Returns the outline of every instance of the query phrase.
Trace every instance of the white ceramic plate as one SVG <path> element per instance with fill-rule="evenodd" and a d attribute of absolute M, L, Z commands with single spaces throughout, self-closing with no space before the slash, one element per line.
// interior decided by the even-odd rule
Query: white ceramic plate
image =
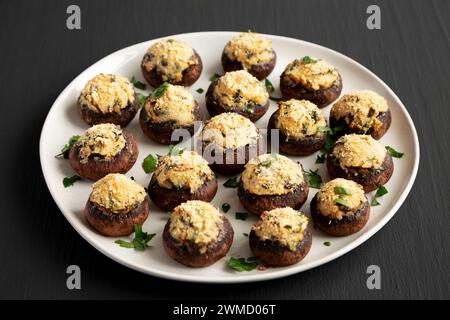
<path fill-rule="evenodd" d="M 82 181 L 69 188 L 63 188 L 62 178 L 75 174 L 68 162 L 54 157 L 73 134 L 80 134 L 88 128 L 76 112 L 76 102 L 79 94 L 87 81 L 98 73 L 116 73 L 130 78 L 134 76 L 144 82 L 140 70 L 140 62 L 147 48 L 159 39 L 143 42 L 118 51 L 104 58 L 84 71 L 67 86 L 54 103 L 43 126 L 40 143 L 40 157 L 44 176 L 50 191 L 59 208 L 76 231 L 99 251 L 123 265 L 154 276 L 185 281 L 223 283 L 258 281 L 282 277 L 310 269 L 330 261 L 350 251 L 368 239 L 392 218 L 405 199 L 413 184 L 417 172 L 419 160 L 419 148 L 416 130 L 405 107 L 391 89 L 369 70 L 344 55 L 318 45 L 295 39 L 277 36 L 264 35 L 273 41 L 273 46 L 277 53 L 277 65 L 269 78 L 276 88 L 274 95 L 279 95 L 279 77 L 286 65 L 294 59 L 307 55 L 324 58 L 337 67 L 343 78 L 343 93 L 359 89 L 372 89 L 387 98 L 393 118 L 392 126 L 380 142 L 405 153 L 403 159 L 394 159 L 395 167 L 393 176 L 387 184 L 388 194 L 380 199 L 381 205 L 373 208 L 370 219 L 365 228 L 356 234 L 347 237 L 333 238 L 314 229 L 312 248 L 304 260 L 293 266 L 237 273 L 229 269 L 226 262 L 230 256 L 241 257 L 251 256 L 247 238 L 242 233 L 248 233 L 256 218 L 250 217 L 247 221 L 235 220 L 235 211 L 244 211 L 238 200 L 236 189 L 226 189 L 222 185 L 226 178 L 219 177 L 219 190 L 212 203 L 219 208 L 224 201 L 232 205 L 227 215 L 235 231 L 234 242 L 227 256 L 211 266 L 203 269 L 191 269 L 177 263 L 167 256 L 163 249 L 161 235 L 168 216 L 152 204 L 150 217 L 143 226 L 144 231 L 158 234 L 151 242 L 152 248 L 142 252 L 120 247 L 113 241 L 117 239 L 102 236 L 93 230 L 85 221 L 82 212 L 91 190 L 89 181 Z M 204 109 L 204 95 L 194 91 L 198 88 L 208 89 L 210 75 L 223 73 L 220 58 L 224 45 L 236 33 L 230 32 L 203 32 L 177 35 L 169 37 L 185 41 L 193 46 L 202 58 L 204 67 L 201 78 L 189 89 Z M 151 178 L 143 172 L 141 164 L 146 154 L 167 154 L 167 146 L 158 145 L 145 137 L 140 128 L 136 117 L 128 127 L 137 137 L 140 152 L 138 160 L 128 175 L 133 176 L 145 187 Z M 318 169 L 324 180 L 328 179 L 324 165 L 315 164 L 316 154 L 308 157 L 290 157 L 295 160 L 300 160 L 305 169 Z M 272 102 L 269 111 L 255 124 L 260 128 L 266 128 L 269 117 L 276 109 L 276 104 Z M 309 201 L 303 207 L 303 211 L 309 214 Z M 310 189 L 309 200 L 318 190 Z M 328 118 L 330 107 L 322 109 Z M 331 246 L 324 246 L 324 241 L 331 241 Z"/>

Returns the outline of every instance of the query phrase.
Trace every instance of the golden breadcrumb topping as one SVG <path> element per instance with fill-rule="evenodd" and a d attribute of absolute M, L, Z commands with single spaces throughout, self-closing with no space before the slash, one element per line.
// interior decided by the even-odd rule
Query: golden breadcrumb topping
<path fill-rule="evenodd" d="M 158 164 L 154 174 L 159 185 L 164 188 L 171 189 L 180 189 L 187 188 L 192 193 L 196 192 L 199 188 L 203 186 L 205 182 L 212 180 L 215 176 L 209 166 L 207 161 L 194 151 L 185 151 L 179 155 L 169 155 L 158 158 Z"/>
<path fill-rule="evenodd" d="M 188 241 L 196 244 L 199 248 L 199 252 L 202 254 L 206 252 L 210 244 L 218 240 L 220 233 L 220 231 L 223 227 L 223 216 L 217 208 L 206 202 L 196 200 L 184 202 L 175 208 L 171 216 L 170 228 L 169 230 L 172 237 L 177 240 L 182 241 Z"/>
<path fill-rule="evenodd" d="M 343 216 L 354 214 L 357 210 L 361 208 L 367 200 L 364 193 L 363 187 L 354 181 L 338 178 L 328 182 L 323 185 L 317 195 L 317 205 L 319 210 L 322 215 L 341 220 Z"/>
<path fill-rule="evenodd" d="M 253 194 L 260 195 L 277 195 L 286 194 L 293 191 L 304 183 L 304 179 L 301 165 L 284 156 L 276 154 L 264 154 L 250 160 L 246 165 L 241 177 L 244 189 Z"/>
<path fill-rule="evenodd" d="M 79 147 L 79 155 L 81 163 L 87 163 L 90 158 L 101 160 L 108 160 L 120 153 L 125 146 L 126 142 L 123 132 L 119 126 L 112 124 L 99 124 L 90 128 L 80 137 L 75 146 Z"/>
<path fill-rule="evenodd" d="M 133 86 L 129 80 L 118 75 L 110 74 L 100 74 L 88 81 L 80 95 L 79 100 L 80 105 L 85 106 L 96 112 L 103 113 L 109 113 L 113 112 L 120 113 L 121 110 L 133 103 L 135 98 L 135 94 Z"/>
<path fill-rule="evenodd" d="M 144 201 L 146 194 L 145 189 L 135 181 L 122 174 L 113 173 L 107 175 L 93 184 L 92 187 L 92 192 L 89 199 L 96 205 L 110 212 L 117 214 L 127 212 L 135 208 Z"/>
<path fill-rule="evenodd" d="M 149 48 L 146 55 L 144 57 L 142 64 L 148 72 L 155 70 L 161 75 L 163 81 L 174 82 L 180 82 L 183 77 L 183 71 L 192 65 L 198 64 L 199 62 L 195 55 L 194 49 L 186 43 L 178 40 L 169 39 L 167 40 L 162 40 L 156 43 Z"/>
<path fill-rule="evenodd" d="M 225 54 L 232 60 L 241 62 L 244 69 L 249 70 L 253 65 L 268 63 L 273 59 L 274 55 L 272 47 L 272 41 L 265 38 L 255 33 L 249 32 L 243 32 L 230 40 L 226 45 L 224 49 Z"/>
<path fill-rule="evenodd" d="M 218 79 L 214 91 L 215 98 L 220 102 L 221 106 L 230 111 L 243 111 L 249 113 L 253 113 L 256 105 L 265 105 L 269 96 L 265 86 L 260 81 L 245 70 L 240 70 L 238 71 L 228 72 Z"/>
<path fill-rule="evenodd" d="M 299 244 L 303 241 L 308 224 L 308 218 L 302 213 L 289 207 L 279 208 L 263 212 L 258 221 L 252 228 L 252 229 L 259 238 L 264 241 L 266 240 L 275 241 L 282 245 L 287 247 L 292 251 L 296 251 Z"/>

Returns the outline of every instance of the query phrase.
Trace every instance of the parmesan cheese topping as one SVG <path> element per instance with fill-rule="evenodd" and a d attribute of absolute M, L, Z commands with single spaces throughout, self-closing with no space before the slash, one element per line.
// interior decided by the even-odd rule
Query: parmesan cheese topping
<path fill-rule="evenodd" d="M 273 59 L 274 55 L 272 48 L 272 41 L 264 38 L 257 34 L 250 32 L 242 32 L 227 43 L 224 49 L 225 54 L 232 60 L 236 60 L 242 63 L 243 68 L 247 70 L 255 65 L 269 62 Z"/>
<path fill-rule="evenodd" d="M 80 138 L 75 145 L 79 148 L 80 163 L 87 163 L 90 157 L 94 157 L 94 159 L 99 159 L 108 160 L 117 155 L 125 147 L 126 141 L 123 133 L 119 126 L 112 124 L 99 124 L 88 129 Z"/>
<path fill-rule="evenodd" d="M 308 219 L 304 214 L 289 207 L 279 208 L 263 212 L 259 220 L 252 228 L 256 235 L 263 241 L 267 240 L 279 242 L 282 245 L 287 247 L 292 251 L 296 251 L 299 244 L 304 238 L 305 231 L 308 225 Z"/>
<path fill-rule="evenodd" d="M 328 182 L 323 185 L 317 195 L 317 202 L 318 208 L 321 214 L 336 219 L 341 220 L 343 216 L 354 214 L 357 210 L 361 208 L 367 200 L 364 193 L 363 187 L 354 181 L 338 178 Z M 339 204 L 335 203 L 337 199 L 343 199 L 346 205 Z M 351 193 L 349 194 L 342 194 L 339 188 L 345 189 L 345 193 Z"/>
<path fill-rule="evenodd" d="M 383 97 L 372 91 L 368 90 L 360 91 L 351 92 L 345 95 L 334 104 L 331 110 L 331 116 L 338 120 L 343 119 L 348 124 L 350 128 L 356 130 L 361 133 L 365 133 L 370 129 L 378 129 L 382 126 L 382 122 L 377 118 L 381 113 L 389 111 L 387 102 Z"/>
<path fill-rule="evenodd" d="M 215 87 L 214 92 L 215 97 L 222 107 L 230 111 L 244 111 L 248 113 L 253 113 L 255 105 L 265 105 L 269 96 L 265 86 L 260 81 L 245 70 L 240 70 L 238 71 L 228 72 L 219 78 Z"/>
<path fill-rule="evenodd" d="M 170 85 L 170 83 L 160 98 L 152 97 L 147 100 L 144 106 L 148 117 L 157 123 L 167 122 L 171 121 L 179 125 L 191 125 L 194 123 L 195 117 L 194 113 L 196 104 L 194 98 L 187 89 L 182 86 Z"/>
<path fill-rule="evenodd" d="M 80 105 L 85 106 L 96 112 L 105 113 L 109 113 L 113 112 L 120 113 L 122 109 L 134 102 L 135 94 L 133 86 L 129 80 L 121 76 L 110 74 L 100 74 L 89 80 L 80 95 L 79 100 Z"/>
<path fill-rule="evenodd" d="M 209 244 L 218 240 L 221 228 L 223 227 L 223 215 L 215 207 L 208 203 L 202 201 L 194 200 L 185 202 L 175 208 L 171 216 L 170 228 L 169 230 L 172 237 L 180 241 L 188 241 L 197 244 L 199 247 L 199 252 L 202 254 L 206 252 Z"/>
<path fill-rule="evenodd" d="M 236 113 L 223 113 L 214 117 L 207 121 L 205 126 L 202 131 L 200 138 L 205 146 L 210 144 L 214 144 L 214 147 L 224 150 L 229 149 L 234 149 L 248 145 L 253 145 L 257 143 L 259 137 L 259 133 L 254 123 L 247 118 Z"/>
<path fill-rule="evenodd" d="M 92 192 L 90 196 L 90 201 L 104 209 L 117 214 L 130 211 L 135 208 L 144 201 L 146 194 L 145 189 L 133 180 L 122 174 L 113 173 L 115 174 L 109 174 L 96 182 L 92 186 Z"/>
<path fill-rule="evenodd" d="M 286 135 L 286 140 L 292 137 L 296 140 L 306 137 L 314 136 L 320 133 L 319 128 L 326 126 L 326 122 L 322 113 L 316 105 L 306 100 L 300 100 L 292 99 L 287 101 L 283 101 L 279 103 L 279 115 L 275 125 Z"/>
<path fill-rule="evenodd" d="M 253 194 L 260 195 L 277 195 L 286 194 L 295 190 L 299 185 L 303 184 L 304 179 L 301 165 L 284 156 L 275 154 L 264 154 L 252 159 L 246 164 L 245 169 L 241 175 L 244 189 Z"/>
<path fill-rule="evenodd" d="M 156 72 L 161 76 L 164 81 L 180 82 L 183 77 L 183 71 L 192 65 L 199 64 L 198 60 L 195 56 L 195 52 L 188 44 L 177 40 L 169 39 L 160 41 L 155 44 L 148 49 L 147 53 L 144 57 L 142 64 L 148 72 L 156 69 Z"/>
<path fill-rule="evenodd" d="M 339 79 L 339 73 L 334 67 L 324 60 L 320 59 L 314 59 L 310 60 L 304 59 L 297 59 L 290 63 L 286 68 L 284 74 L 286 76 L 295 84 L 300 84 L 311 90 L 318 90 L 322 88 L 328 88 L 335 84 Z"/>
<path fill-rule="evenodd" d="M 208 165 L 207 161 L 194 151 L 186 151 L 179 155 L 169 155 L 158 158 L 158 164 L 154 174 L 159 185 L 164 188 L 171 189 L 176 189 L 187 188 L 192 193 L 196 192 L 205 182 L 214 179 L 214 174 Z"/>
<path fill-rule="evenodd" d="M 343 136 L 337 140 L 332 152 L 333 156 L 337 158 L 341 167 L 344 169 L 352 167 L 369 168 L 378 169 L 382 164 L 386 155 L 386 148 L 370 136 L 366 135 L 351 134 Z"/>

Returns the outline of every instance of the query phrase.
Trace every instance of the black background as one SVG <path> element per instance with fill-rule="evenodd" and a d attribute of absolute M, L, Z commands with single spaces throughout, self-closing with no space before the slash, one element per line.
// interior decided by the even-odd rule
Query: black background
<path fill-rule="evenodd" d="M 341 298 L 450 298 L 450 216 L 448 176 L 450 172 L 449 118 L 450 34 L 450 1 L 363 1 L 332 0 L 306 1 L 215 1 L 209 0 L 157 1 L 10 1 L 0 0 L 0 106 L 3 123 L 0 127 L 2 177 L 0 181 L 1 209 L 0 234 L 0 298 L 237 298 L 320 299 Z M 85 242 L 66 221 L 51 198 L 42 176 L 38 154 L 38 142 L 41 128 L 47 113 L 59 93 L 78 74 L 97 60 L 118 49 L 153 38 L 184 32 L 218 30 L 247 30 L 293 37 L 317 43 L 339 51 L 362 63 L 382 78 L 401 98 L 415 122 L 421 144 L 421 161 L 417 180 L 407 200 L 391 221 L 371 239 L 350 253 L 321 267 L 283 279 L 244 285 L 203 285 L 162 280 L 127 269 L 104 256 Z M 66 9 L 69 4 L 79 4 L 82 12 L 82 31 L 69 31 L 66 27 Z M 69 291 L 66 287 L 66 266 L 76 264 L 82 268 L 82 290 Z M 370 3 L 381 6 L 382 30 L 371 31 L 366 28 L 366 9 Z M 382 272 L 382 289 L 371 291 L 366 288 L 366 267 L 372 264 L 380 265 Z"/>

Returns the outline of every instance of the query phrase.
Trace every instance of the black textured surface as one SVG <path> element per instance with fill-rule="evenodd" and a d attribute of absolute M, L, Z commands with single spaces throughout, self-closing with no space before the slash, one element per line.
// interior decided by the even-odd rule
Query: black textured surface
<path fill-rule="evenodd" d="M 450 39 L 450 1 L 364 1 L 325 0 L 315 1 L 215 1 L 207 0 L 171 1 L 104 1 L 0 1 L 0 71 L 0 96 L 2 117 L 5 121 L 0 129 L 3 177 L 0 182 L 1 207 L 0 240 L 0 298 L 251 298 L 303 299 L 308 298 L 450 298 L 450 213 L 448 176 L 450 172 L 449 113 Z M 38 154 L 38 141 L 42 124 L 49 109 L 60 91 L 77 75 L 91 64 L 115 50 L 152 38 L 178 33 L 212 30 L 248 30 L 297 38 L 321 44 L 346 54 L 374 71 L 397 93 L 407 107 L 416 125 L 421 143 L 421 161 L 418 177 L 410 195 L 395 217 L 376 235 L 351 253 L 321 267 L 290 277 L 273 281 L 241 285 L 201 285 L 160 280 L 125 268 L 104 256 L 85 242 L 67 222 L 52 200 L 42 177 Z M 82 31 L 70 31 L 65 28 L 66 7 L 74 2 L 82 8 Z M 82 272 L 82 291 L 67 291 L 65 269 L 70 264 L 80 265 Z M 366 9 L 369 4 L 379 4 L 382 12 L 382 30 L 370 31 L 365 27 Z M 366 267 L 371 264 L 380 265 L 382 272 L 382 290 L 369 291 L 366 287 Z"/>

